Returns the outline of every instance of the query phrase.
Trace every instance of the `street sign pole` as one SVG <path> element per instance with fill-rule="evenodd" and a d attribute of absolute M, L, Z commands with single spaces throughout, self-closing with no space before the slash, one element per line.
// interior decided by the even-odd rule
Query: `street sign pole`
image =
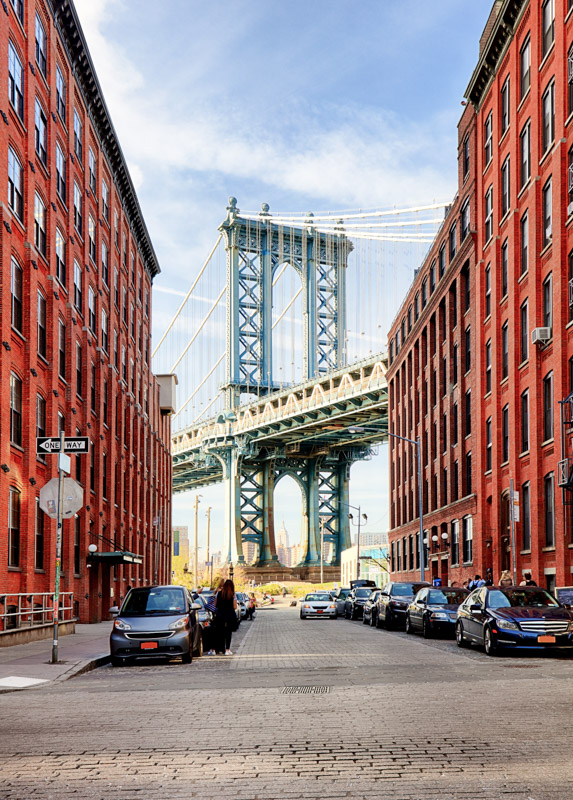
<path fill-rule="evenodd" d="M 56 555 L 54 600 L 53 603 L 53 621 L 54 625 L 52 655 L 52 663 L 58 663 L 58 633 L 59 611 L 60 579 L 61 556 L 62 546 L 62 528 L 63 522 L 62 518 L 63 502 L 64 472 L 63 467 L 59 456 L 58 463 L 58 486 L 57 519 Z M 65 436 L 64 431 L 60 432 L 60 454 L 64 453 L 64 440 Z"/>
<path fill-rule="evenodd" d="M 516 518 L 514 500 L 514 483 L 512 478 L 510 481 L 510 510 L 511 532 L 512 569 L 513 584 L 517 585 L 517 575 L 516 552 L 515 529 L 515 524 Z"/>

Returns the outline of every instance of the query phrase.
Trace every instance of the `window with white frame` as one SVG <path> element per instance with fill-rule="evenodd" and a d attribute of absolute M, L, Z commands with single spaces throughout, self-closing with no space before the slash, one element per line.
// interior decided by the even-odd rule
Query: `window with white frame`
<path fill-rule="evenodd" d="M 88 233 L 89 255 L 93 262 L 95 263 L 97 259 L 96 240 L 96 224 L 94 219 L 90 214 L 88 218 Z"/>
<path fill-rule="evenodd" d="M 520 79 L 521 99 L 523 99 L 529 90 L 531 79 L 531 43 L 529 35 L 521 48 L 520 53 Z"/>
<path fill-rule="evenodd" d="M 83 315 L 83 276 L 82 269 L 78 261 L 74 259 L 74 304 L 77 310 Z"/>
<path fill-rule="evenodd" d="M 520 187 L 522 188 L 529 182 L 531 175 L 531 125 L 529 120 L 521 131 L 520 138 Z"/>
<path fill-rule="evenodd" d="M 520 262 L 520 275 L 524 275 L 529 269 L 529 260 L 528 256 L 529 250 L 528 246 L 529 232 L 528 212 L 526 211 L 522 217 L 520 223 L 520 249 L 521 253 Z"/>
<path fill-rule="evenodd" d="M 542 149 L 544 153 L 548 150 L 554 141 L 555 133 L 555 84 L 552 80 L 543 95 L 542 100 Z"/>
<path fill-rule="evenodd" d="M 42 164 L 47 165 L 47 119 L 46 114 L 38 98 L 36 98 L 35 103 L 35 149 L 38 157 Z"/>
<path fill-rule="evenodd" d="M 102 214 L 104 219 L 109 223 L 110 217 L 110 206 L 109 189 L 108 185 L 105 180 L 102 180 L 102 192 L 101 196 L 102 200 Z"/>
<path fill-rule="evenodd" d="M 56 65 L 56 101 L 57 111 L 61 119 L 65 124 L 66 120 L 66 83 L 59 65 Z"/>
<path fill-rule="evenodd" d="M 545 57 L 553 45 L 555 36 L 555 11 L 554 0 L 544 0 L 542 7 L 542 57 Z"/>
<path fill-rule="evenodd" d="M 486 243 L 492 238 L 493 232 L 493 185 L 488 188 L 485 197 L 485 239 Z"/>
<path fill-rule="evenodd" d="M 23 174 L 21 164 L 13 149 L 9 146 L 8 151 L 8 204 L 16 216 L 21 220 L 23 219 Z"/>
<path fill-rule="evenodd" d="M 80 163 L 83 162 L 83 125 L 78 112 L 74 107 L 74 151 Z"/>
<path fill-rule="evenodd" d="M 13 255 L 11 261 L 11 326 L 20 333 L 23 333 L 23 271 L 20 265 Z"/>
<path fill-rule="evenodd" d="M 21 61 L 14 46 L 10 40 L 8 46 L 9 100 L 20 120 L 24 121 L 24 73 Z"/>
<path fill-rule="evenodd" d="M 56 228 L 56 276 L 61 285 L 65 287 L 67 279 L 66 268 L 66 242 L 64 236 L 59 228 Z"/>
<path fill-rule="evenodd" d="M 472 516 L 467 516 L 462 519 L 462 537 L 463 559 L 463 563 L 471 563 L 473 559 L 473 533 Z"/>
<path fill-rule="evenodd" d="M 58 195 L 65 205 L 66 203 L 66 161 L 62 150 L 59 143 L 56 143 L 56 190 Z"/>
<path fill-rule="evenodd" d="M 45 30 L 38 14 L 36 12 L 35 21 L 35 56 L 36 62 L 40 70 L 45 78 L 47 75 L 47 39 Z"/>
<path fill-rule="evenodd" d="M 491 110 L 486 119 L 484 125 L 484 159 L 486 167 L 490 163 L 493 153 L 493 118 Z"/>
<path fill-rule="evenodd" d="M 74 184 L 74 225 L 79 235 L 83 236 L 83 199 L 81 189 L 75 181 Z"/>
<path fill-rule="evenodd" d="M 37 303 L 37 351 L 38 355 L 45 359 L 47 354 L 47 309 L 46 298 L 42 292 L 38 290 Z"/>
<path fill-rule="evenodd" d="M 503 135 L 509 126 L 510 118 L 510 79 L 509 75 L 504 82 L 501 91 L 501 117 L 500 121 L 501 127 L 501 134 Z"/>
<path fill-rule="evenodd" d="M 97 189 L 97 168 L 95 155 L 90 145 L 88 155 L 89 185 L 89 186 L 94 195 L 96 195 Z"/>
<path fill-rule="evenodd" d="M 34 215 L 34 243 L 39 253 L 46 257 L 46 208 L 44 203 L 38 193 L 35 194 Z"/>
<path fill-rule="evenodd" d="M 107 353 L 109 345 L 108 322 L 108 315 L 104 308 L 102 309 L 101 320 L 102 331 L 101 332 L 101 345 L 103 350 Z"/>
<path fill-rule="evenodd" d="M 508 155 L 502 164 L 501 173 L 501 188 L 502 218 L 508 213 L 510 206 L 510 158 Z"/>
<path fill-rule="evenodd" d="M 109 284 L 109 253 L 108 248 L 106 243 L 102 241 L 101 245 L 102 269 L 102 279 L 106 286 L 110 285 Z"/>
<path fill-rule="evenodd" d="M 552 240 L 552 180 L 550 178 L 543 188 L 542 197 L 543 229 L 543 234 L 542 239 L 543 247 L 546 247 Z"/>

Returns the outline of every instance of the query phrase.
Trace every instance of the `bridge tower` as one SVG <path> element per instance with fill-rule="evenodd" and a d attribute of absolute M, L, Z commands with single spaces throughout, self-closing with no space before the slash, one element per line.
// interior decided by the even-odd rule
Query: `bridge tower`
<path fill-rule="evenodd" d="M 349 452 L 306 449 L 302 452 L 275 449 L 245 452 L 241 441 L 232 436 L 232 427 L 243 395 L 254 394 L 260 397 L 281 388 L 273 381 L 272 348 L 273 336 L 272 313 L 273 279 L 281 265 L 289 263 L 301 278 L 303 305 L 303 378 L 309 381 L 346 365 L 346 268 L 352 245 L 341 228 L 334 233 L 322 233 L 314 229 L 310 213 L 303 228 L 275 224 L 265 203 L 257 220 L 241 218 L 235 197 L 230 199 L 226 219 L 219 228 L 224 237 L 227 259 L 227 374 L 224 388 L 225 410 L 218 419 L 227 425 L 229 434 L 224 445 L 210 450 L 222 463 L 225 483 L 226 527 L 228 534 L 227 561 L 245 564 L 243 543 L 254 542 L 257 548 L 257 567 L 278 565 L 274 531 L 273 496 L 276 483 L 288 474 L 300 485 L 303 501 L 303 564 L 308 567 L 319 566 L 321 558 L 321 532 L 325 545 L 330 542 L 330 565 L 339 566 L 341 551 L 350 545 L 348 517 L 349 467 L 356 456 Z"/>

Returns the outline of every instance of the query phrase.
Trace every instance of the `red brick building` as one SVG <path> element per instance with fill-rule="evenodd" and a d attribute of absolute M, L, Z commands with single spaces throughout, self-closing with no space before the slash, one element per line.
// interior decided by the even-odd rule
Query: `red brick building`
<path fill-rule="evenodd" d="M 448 330 L 448 344 L 461 343 L 470 325 L 471 367 L 461 382 L 461 393 L 471 391 L 471 431 L 460 452 L 450 439 L 436 459 L 432 451 L 422 481 L 429 499 L 423 527 L 429 531 L 431 574 L 445 574 L 456 581 L 491 568 L 495 580 L 503 569 L 514 569 L 518 581 L 529 568 L 537 582 L 550 588 L 572 584 L 573 527 L 571 521 L 571 489 L 558 487 L 569 479 L 572 450 L 571 404 L 559 405 L 573 390 L 573 85 L 573 3 L 569 0 L 501 0 L 495 3 L 480 43 L 480 57 L 466 93 L 469 103 L 460 125 L 472 115 L 475 135 L 470 137 L 470 161 L 475 179 L 471 209 L 471 241 L 468 315 L 459 331 Z M 431 267 L 429 256 L 391 330 L 393 362 L 389 372 L 392 425 L 404 416 L 403 367 L 429 323 L 430 306 L 396 353 L 396 336 L 401 330 L 404 313 Z M 471 492 L 460 478 L 464 500 L 457 504 L 449 493 L 447 503 L 435 506 L 430 483 L 456 458 L 461 465 L 471 448 Z M 401 516 L 398 507 L 404 496 L 404 484 L 392 484 L 392 541 L 395 552 L 394 570 L 403 578 L 414 573 L 398 564 L 397 543 L 416 528 L 415 518 Z M 428 409 L 410 431 L 425 438 L 439 419 L 452 412 L 449 401 L 438 397 L 437 404 Z M 519 520 L 515 520 L 513 546 L 510 507 L 510 482 L 519 497 Z M 431 380 L 431 367 L 417 376 L 418 387 Z M 456 521 L 459 528 L 461 554 L 455 559 Z M 391 468 L 396 476 L 396 446 L 391 451 Z M 432 531 L 438 534 L 439 557 L 435 554 Z M 449 290 L 446 284 L 434 301 L 434 307 Z"/>
<path fill-rule="evenodd" d="M 170 580 L 171 484 L 170 423 L 160 406 L 159 385 L 150 370 L 151 284 L 159 268 L 129 173 L 71 0 L 6 0 L 1 10 L 0 56 L 4 77 L 0 101 L 0 169 L 5 187 L 0 209 L 0 365 L 2 400 L 0 407 L 0 517 L 6 524 L 0 536 L 0 615 L 17 602 L 12 595 L 24 592 L 23 609 L 39 603 L 35 593 L 53 592 L 55 567 L 55 523 L 39 509 L 39 489 L 57 473 L 56 455 L 36 456 L 36 437 L 44 435 L 88 436 L 91 454 L 72 456 L 72 476 L 84 487 L 84 508 L 64 524 L 61 591 L 73 593 L 73 611 L 83 621 L 98 621 L 130 585 Z M 87 563 L 89 544 L 97 545 L 97 554 Z"/>

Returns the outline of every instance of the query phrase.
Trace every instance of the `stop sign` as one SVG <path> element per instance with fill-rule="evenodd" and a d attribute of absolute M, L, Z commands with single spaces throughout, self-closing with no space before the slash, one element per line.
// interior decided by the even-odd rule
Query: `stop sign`
<path fill-rule="evenodd" d="M 67 519 L 72 517 L 83 507 L 83 489 L 73 478 L 63 478 L 63 503 L 61 513 L 63 519 Z M 40 506 L 45 513 L 51 518 L 57 518 L 58 491 L 58 478 L 53 478 L 41 489 L 39 494 Z"/>

